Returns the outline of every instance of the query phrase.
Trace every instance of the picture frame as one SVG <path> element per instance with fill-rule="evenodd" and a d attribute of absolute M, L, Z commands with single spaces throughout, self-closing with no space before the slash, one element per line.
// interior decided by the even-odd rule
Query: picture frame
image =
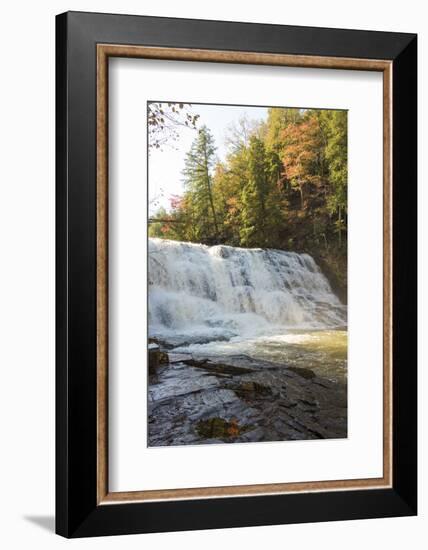
<path fill-rule="evenodd" d="M 67 12 L 56 17 L 56 416 L 56 533 L 66 537 L 77 537 L 281 524 L 416 515 L 417 507 L 416 239 L 417 119 L 417 36 L 413 34 L 317 28 L 74 12 Z M 372 71 L 383 73 L 383 477 L 375 479 L 358 479 L 280 484 L 154 491 L 151 495 L 139 490 L 123 493 L 110 493 L 108 485 L 108 186 L 108 61 L 113 57 L 138 58 L 219 63 Z"/>

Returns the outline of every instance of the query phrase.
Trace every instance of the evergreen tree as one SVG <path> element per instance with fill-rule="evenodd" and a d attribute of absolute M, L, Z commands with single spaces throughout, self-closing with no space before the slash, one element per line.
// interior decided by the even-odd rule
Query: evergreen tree
<path fill-rule="evenodd" d="M 215 147 L 213 138 L 207 127 L 203 126 L 199 131 L 197 137 L 194 141 L 189 152 L 187 153 L 185 161 L 185 168 L 183 172 L 186 192 L 186 195 L 192 194 L 193 210 L 195 220 L 199 230 L 198 232 L 202 242 L 210 242 L 218 237 L 219 230 L 212 188 L 212 177 L 211 172 L 214 165 L 215 157 Z"/>
<path fill-rule="evenodd" d="M 241 220 L 240 237 L 242 246 L 252 246 L 271 247 L 275 246 L 276 237 L 282 221 L 281 200 L 275 177 L 270 173 L 271 166 L 268 161 L 269 159 L 263 141 L 255 136 L 251 136 L 248 152 L 248 178 L 241 194 Z"/>
<path fill-rule="evenodd" d="M 324 114 L 327 137 L 327 143 L 325 151 L 325 155 L 328 166 L 329 174 L 329 180 L 331 187 L 327 203 L 327 207 L 330 213 L 336 216 L 335 226 L 338 236 L 339 246 L 342 246 L 342 233 L 346 230 L 347 208 L 347 111 L 329 111 Z"/>
<path fill-rule="evenodd" d="M 226 162 L 217 164 L 214 171 L 212 182 L 212 188 L 216 213 L 219 226 L 219 242 L 226 243 L 233 246 L 241 246 L 241 240 L 240 234 L 241 226 L 241 214 L 242 206 L 241 199 L 242 191 L 248 180 L 249 168 L 248 170 L 249 151 L 244 139 L 243 140 L 238 133 L 232 141 L 229 135 L 227 143 L 231 151 L 227 157 Z"/>

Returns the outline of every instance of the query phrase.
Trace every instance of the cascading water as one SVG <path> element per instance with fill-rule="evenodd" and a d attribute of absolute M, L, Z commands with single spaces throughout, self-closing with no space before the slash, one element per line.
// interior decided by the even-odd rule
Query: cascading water
<path fill-rule="evenodd" d="M 220 245 L 210 247 L 203 245 L 151 238 L 149 242 L 149 333 L 175 345 L 184 345 L 258 337 L 265 335 L 283 334 L 290 330 L 329 329 L 342 326 L 346 323 L 346 309 L 332 291 L 328 282 L 310 255 L 276 250 L 246 249 Z"/>

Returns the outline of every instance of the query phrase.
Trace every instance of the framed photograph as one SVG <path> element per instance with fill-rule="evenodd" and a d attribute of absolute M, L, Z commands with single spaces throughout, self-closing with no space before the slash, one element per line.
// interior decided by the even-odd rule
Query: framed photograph
<path fill-rule="evenodd" d="M 416 326 L 416 144 L 417 36 L 410 34 L 71 12 L 56 16 L 57 224 L 56 518 L 58 535 L 76 537 L 414 515 L 417 509 Z"/>

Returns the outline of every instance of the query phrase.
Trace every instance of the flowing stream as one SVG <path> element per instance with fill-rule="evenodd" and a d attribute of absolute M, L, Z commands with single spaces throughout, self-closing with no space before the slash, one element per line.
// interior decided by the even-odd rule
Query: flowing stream
<path fill-rule="evenodd" d="M 226 356 L 230 357 L 242 355 L 257 359 L 315 369 L 318 374 L 333 379 L 346 378 L 347 335 L 346 330 L 346 308 L 334 294 L 328 281 L 310 255 L 276 250 L 246 249 L 220 245 L 210 247 L 203 245 L 151 238 L 149 242 L 149 335 L 157 338 L 174 351 L 205 357 Z"/>

